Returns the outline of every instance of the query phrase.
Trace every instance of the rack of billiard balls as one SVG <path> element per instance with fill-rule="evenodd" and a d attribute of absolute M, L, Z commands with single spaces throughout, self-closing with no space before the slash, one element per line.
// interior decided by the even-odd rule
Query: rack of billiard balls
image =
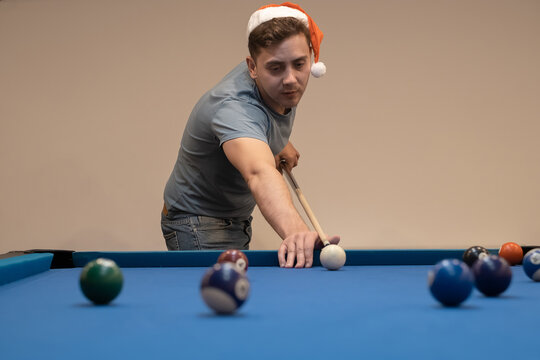
<path fill-rule="evenodd" d="M 492 254 L 485 248 L 481 246 L 473 246 L 464 251 L 462 259 L 444 259 L 437 263 L 428 273 L 428 286 L 432 296 L 444 306 L 458 306 L 468 298 L 475 287 L 486 296 L 491 297 L 498 296 L 508 289 L 512 279 L 512 273 L 511 266 L 522 263 L 524 271 L 528 277 L 535 281 L 540 281 L 540 248 L 528 247 L 525 255 L 522 247 L 514 242 L 509 242 L 502 245 L 498 251 L 498 255 Z"/>

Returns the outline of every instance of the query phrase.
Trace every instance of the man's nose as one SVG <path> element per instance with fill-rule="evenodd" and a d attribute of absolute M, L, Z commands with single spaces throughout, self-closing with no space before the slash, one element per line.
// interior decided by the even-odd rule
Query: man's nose
<path fill-rule="evenodd" d="M 291 84 L 296 82 L 296 78 L 294 70 L 291 68 L 289 66 L 285 72 L 283 80 L 283 84 Z"/>

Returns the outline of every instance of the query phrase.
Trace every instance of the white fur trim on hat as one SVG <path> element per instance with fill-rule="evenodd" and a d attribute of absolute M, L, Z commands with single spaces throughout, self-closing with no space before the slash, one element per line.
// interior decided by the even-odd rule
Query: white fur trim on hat
<path fill-rule="evenodd" d="M 255 11 L 251 16 L 248 22 L 247 31 L 247 36 L 259 25 L 274 18 L 285 17 L 293 17 L 303 21 L 305 25 L 309 27 L 308 19 L 307 15 L 300 11 L 286 6 L 280 6 L 276 7 L 269 7 Z"/>

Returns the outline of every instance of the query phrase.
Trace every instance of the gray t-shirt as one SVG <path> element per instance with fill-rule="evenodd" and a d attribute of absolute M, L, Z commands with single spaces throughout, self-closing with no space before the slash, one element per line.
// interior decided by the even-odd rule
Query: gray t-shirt
<path fill-rule="evenodd" d="M 221 145 L 228 140 L 243 137 L 258 139 L 267 143 L 274 155 L 278 154 L 288 142 L 294 120 L 296 109 L 294 108 L 285 115 L 278 114 L 263 103 L 261 96 L 255 83 L 250 77 L 246 63 L 242 63 L 236 67 L 210 91 L 203 95 L 194 108 L 185 127 L 177 160 L 164 192 L 165 206 L 170 213 L 201 215 L 222 218 L 231 218 L 248 219 L 254 209 L 255 201 L 246 183 L 240 173 L 227 159 Z"/>

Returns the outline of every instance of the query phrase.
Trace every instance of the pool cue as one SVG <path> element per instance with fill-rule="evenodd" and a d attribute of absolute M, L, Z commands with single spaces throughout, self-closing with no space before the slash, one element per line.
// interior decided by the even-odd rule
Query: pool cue
<path fill-rule="evenodd" d="M 292 188 L 294 189 L 298 199 L 311 222 L 317 233 L 319 237 L 325 246 L 330 245 L 330 244 L 318 221 L 310 207 L 297 182 L 295 178 L 291 172 L 286 166 L 285 161 L 281 161 L 280 165 L 287 177 Z"/>

